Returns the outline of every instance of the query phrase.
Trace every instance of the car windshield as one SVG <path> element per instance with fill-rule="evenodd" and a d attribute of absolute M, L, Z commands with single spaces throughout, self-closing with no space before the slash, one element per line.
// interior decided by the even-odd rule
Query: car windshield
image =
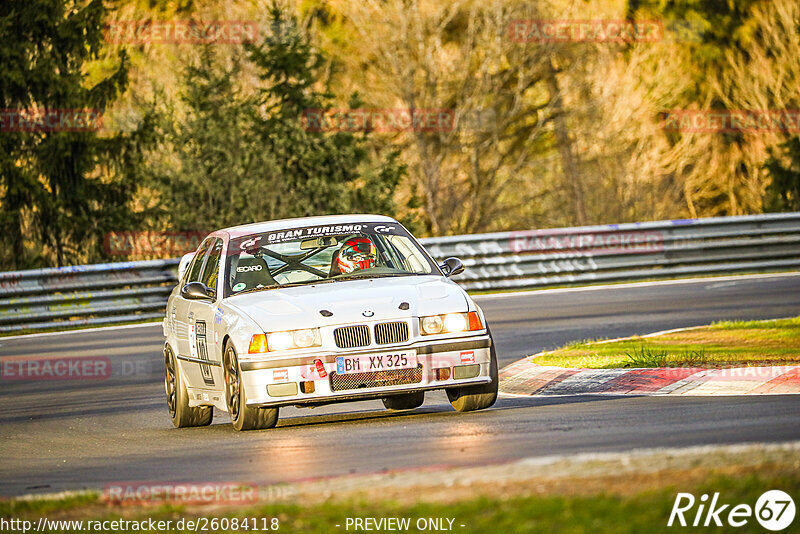
<path fill-rule="evenodd" d="M 436 266 L 404 228 L 396 223 L 359 223 L 291 228 L 231 239 L 227 259 L 226 296 L 257 290 L 351 279 L 432 274 L 436 271 Z"/>

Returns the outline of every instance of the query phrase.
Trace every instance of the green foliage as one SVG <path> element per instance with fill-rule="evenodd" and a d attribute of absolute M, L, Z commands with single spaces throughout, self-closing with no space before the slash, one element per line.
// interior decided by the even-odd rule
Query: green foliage
<path fill-rule="evenodd" d="M 0 138 L 0 268 L 15 269 L 109 259 L 102 249 L 102 236 L 111 231 L 147 229 L 203 230 L 260 220 L 331 213 L 362 212 L 395 213 L 394 192 L 405 171 L 395 150 L 377 151 L 367 134 L 309 132 L 300 121 L 304 109 L 328 109 L 333 95 L 316 87 L 325 58 L 313 48 L 294 20 L 274 6 L 270 12 L 272 29 L 261 42 L 248 47 L 246 55 L 210 45 L 182 73 L 178 102 L 165 97 L 165 90 L 143 104 L 136 94 L 133 99 L 144 116 L 136 131 L 101 135 L 95 131 L 9 131 Z M 0 49 L 0 109 L 108 109 L 127 87 L 129 63 L 125 50 L 119 53 L 116 67 L 104 79 L 88 75 L 87 64 L 100 58 L 106 9 L 101 0 L 86 3 L 55 0 L 16 0 L 0 4 L 0 27 L 6 37 Z M 258 94 L 241 90 L 242 70 L 255 69 L 263 84 Z M 141 202 L 143 190 L 156 202 Z M 188 2 L 177 10 L 192 8 Z"/>
<path fill-rule="evenodd" d="M 632 352 L 626 350 L 625 355 L 627 359 L 623 367 L 635 368 L 640 367 L 665 367 L 668 357 L 668 352 L 664 350 L 654 350 L 644 346 L 633 347 Z"/>
<path fill-rule="evenodd" d="M 628 12 L 646 18 L 653 15 L 659 19 L 666 21 L 665 30 L 679 40 L 689 51 L 689 68 L 694 80 L 694 88 L 685 96 L 688 100 L 703 101 L 708 90 L 709 73 L 718 73 L 727 64 L 726 53 L 735 48 L 744 49 L 757 29 L 752 26 L 751 9 L 761 0 L 628 0 Z"/>
<path fill-rule="evenodd" d="M 336 213 L 362 212 L 395 213 L 394 192 L 405 170 L 398 160 L 396 152 L 390 152 L 384 157 L 370 151 L 367 135 L 307 131 L 301 120 L 304 111 L 324 109 L 330 106 L 332 95 L 315 87 L 325 60 L 311 46 L 294 19 L 287 18 L 278 7 L 271 9 L 271 30 L 260 43 L 246 46 L 247 56 L 228 58 L 216 55 L 211 46 L 205 48 L 199 61 L 185 69 L 182 81 L 181 102 L 187 113 L 178 119 L 175 110 L 166 110 L 162 115 L 164 139 L 178 165 L 166 166 L 150 180 L 162 194 L 162 215 L 174 230 L 205 230 L 263 220 Z M 256 95 L 246 94 L 237 84 L 241 70 L 254 68 L 262 83 Z"/>
<path fill-rule="evenodd" d="M 687 30 L 691 29 L 693 34 L 683 33 L 675 38 L 684 38 L 686 46 L 694 46 L 693 55 L 696 60 L 709 66 L 724 61 L 724 51 L 732 46 L 743 46 L 749 39 L 755 29 L 749 24 L 751 9 L 761 0 L 628 0 L 628 12 L 630 16 L 646 13 L 654 14 L 666 21 L 666 31 L 677 30 L 684 25 Z M 704 72 L 697 72 L 701 77 Z"/>
<path fill-rule="evenodd" d="M 773 329 L 800 330 L 800 316 L 791 318 L 771 320 L 758 320 L 746 321 L 742 320 L 734 321 L 721 321 L 712 323 L 709 328 L 716 330 L 729 330 L 752 329 Z"/>
<path fill-rule="evenodd" d="M 800 360 L 800 317 L 762 321 L 721 321 L 705 327 L 693 328 L 652 337 L 623 339 L 618 341 L 586 342 L 571 343 L 559 349 L 541 354 L 533 360 L 536 364 L 570 368 L 638 368 L 661 367 L 719 367 L 763 365 L 794 365 Z"/>
<path fill-rule="evenodd" d="M 275 213 L 271 185 L 277 181 L 276 167 L 270 154 L 262 148 L 252 133 L 257 121 L 254 101 L 241 93 L 236 84 L 236 75 L 241 66 L 237 58 L 227 68 L 222 59 L 214 55 L 212 47 L 206 46 L 196 64 L 189 65 L 183 74 L 180 100 L 186 111 L 179 116 L 174 107 L 168 107 L 156 116 L 160 127 L 162 144 L 157 150 L 162 157 L 160 163 L 145 180 L 161 193 L 157 220 L 172 229 L 210 231 L 220 227 L 272 217 Z"/>
<path fill-rule="evenodd" d="M 132 192 L 131 188 L 109 168 L 119 147 L 119 138 L 101 138 L 96 131 L 15 131 L 11 130 L 0 137 L 0 266 L 13 269 L 44 263 L 63 265 L 81 257 L 87 244 L 97 241 L 107 228 L 127 216 L 125 205 Z M 4 36 L 0 54 L 0 108 L 8 110 L 105 110 L 126 87 L 128 67 L 126 54 L 121 53 L 116 71 L 90 87 L 82 67 L 97 56 L 102 44 L 102 26 L 106 11 L 101 0 L 86 2 L 55 0 L 9 0 L 0 4 L 0 27 Z"/>
<path fill-rule="evenodd" d="M 684 366 L 688 367 L 700 365 L 706 361 L 706 355 L 705 348 L 701 348 L 697 350 L 686 349 L 675 353 L 671 353 L 667 350 L 660 350 L 653 347 L 649 347 L 642 345 L 625 352 L 626 360 L 621 367 L 628 368 L 658 368 Z"/>
<path fill-rule="evenodd" d="M 737 133 L 687 135 L 654 131 L 657 113 L 666 109 L 797 108 L 791 67 L 797 48 L 776 46 L 796 20 L 796 11 L 772 12 L 765 0 L 627 0 L 626 17 L 663 20 L 666 42 L 619 46 L 607 43 L 547 47 L 544 43 L 516 43 L 504 38 L 508 20 L 546 17 L 548 9 L 511 2 L 456 4 L 409 11 L 402 2 L 336 3 L 302 0 L 271 5 L 238 0 L 224 4 L 186 0 L 10 0 L 0 2 L 0 109 L 111 109 L 131 84 L 124 98 L 142 117 L 139 129 L 127 133 L 3 131 L 0 141 L 0 270 L 114 259 L 103 253 L 101 237 L 110 230 L 205 230 L 258 220 L 331 213 L 370 212 L 398 215 L 413 231 L 425 234 L 467 233 L 576 224 L 576 214 L 586 210 L 586 220 L 599 222 L 759 212 L 800 210 L 800 139 L 751 138 Z M 114 20 L 246 19 L 259 23 L 261 40 L 248 46 L 124 45 L 104 43 L 102 26 L 109 9 Z M 303 124 L 304 112 L 345 106 L 455 109 L 460 125 L 452 131 L 387 134 L 309 131 Z M 678 59 L 661 62 L 653 48 Z M 572 178 L 563 170 L 572 159 L 576 170 Z M 346 96 L 359 87 L 366 102 L 355 96 Z M 773 180 L 765 192 L 764 168 Z M 488 119 L 470 127 L 468 117 Z M 560 136 L 552 127 L 564 116 Z M 598 3 L 601 12 L 617 3 Z M 555 2 L 556 11 L 571 4 Z"/>
<path fill-rule="evenodd" d="M 765 201 L 765 211 L 777 212 L 788 211 L 800 211 L 800 137 L 794 136 L 779 146 L 786 157 L 782 158 L 774 151 L 770 151 L 771 156 L 767 162 L 766 167 L 772 179 L 766 190 Z"/>
<path fill-rule="evenodd" d="M 391 152 L 375 165 L 369 153 L 368 135 L 345 132 L 326 133 L 311 131 L 303 124 L 302 114 L 331 109 L 333 96 L 329 91 L 317 89 L 319 73 L 325 61 L 321 53 L 313 49 L 308 39 L 298 28 L 296 20 L 286 17 L 278 6 L 272 6 L 270 13 L 272 31 L 261 44 L 247 46 L 249 58 L 258 71 L 263 84 L 258 101 L 265 115 L 256 126 L 255 132 L 265 149 L 274 156 L 280 179 L 277 211 L 283 216 L 295 216 L 355 212 L 394 213 L 393 194 L 405 170 L 398 160 L 396 152 Z M 358 107 L 357 97 L 353 97 L 351 107 Z"/>

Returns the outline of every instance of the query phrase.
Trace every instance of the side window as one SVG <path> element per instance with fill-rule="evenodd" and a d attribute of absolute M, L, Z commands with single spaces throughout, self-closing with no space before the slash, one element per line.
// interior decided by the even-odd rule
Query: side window
<path fill-rule="evenodd" d="M 195 256 L 191 265 L 187 271 L 187 275 L 185 283 L 200 281 L 200 274 L 203 262 L 214 240 L 208 239 L 202 243 Z"/>
<path fill-rule="evenodd" d="M 222 254 L 223 243 L 222 239 L 217 239 L 211 248 L 209 255 L 202 273 L 201 280 L 207 287 L 216 290 L 219 268 L 220 258 Z"/>

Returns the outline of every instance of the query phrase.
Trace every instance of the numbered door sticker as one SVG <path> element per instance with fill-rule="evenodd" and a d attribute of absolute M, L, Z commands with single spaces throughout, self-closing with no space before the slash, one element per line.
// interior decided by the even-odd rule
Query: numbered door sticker
<path fill-rule="evenodd" d="M 192 357 L 200 360 L 209 361 L 206 333 L 206 325 L 205 321 L 196 321 L 190 328 L 190 349 Z M 200 364 L 201 374 L 206 385 L 214 385 L 214 381 L 210 365 L 204 364 Z"/>

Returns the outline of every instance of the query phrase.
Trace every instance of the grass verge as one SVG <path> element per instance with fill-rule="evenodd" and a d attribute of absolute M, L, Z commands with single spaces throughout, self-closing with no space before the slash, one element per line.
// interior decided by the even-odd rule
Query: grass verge
<path fill-rule="evenodd" d="M 479 494 L 486 489 L 477 489 L 474 497 L 448 502 L 405 503 L 378 498 L 313 503 L 275 504 L 220 510 L 193 510 L 172 506 L 126 509 L 112 508 L 99 502 L 96 495 L 67 498 L 61 501 L 0 501 L 0 517 L 37 521 L 42 515 L 50 519 L 95 521 L 128 520 L 171 520 L 173 526 L 179 519 L 217 518 L 217 525 L 226 524 L 220 518 L 257 518 L 271 525 L 271 518 L 277 518 L 280 532 L 301 533 L 346 532 L 347 518 L 408 518 L 411 527 L 407 531 L 418 532 L 417 521 L 439 519 L 445 527 L 452 518 L 452 531 L 468 533 L 526 532 L 569 533 L 597 532 L 608 533 L 672 532 L 667 523 L 677 492 L 690 492 L 694 495 L 720 493 L 720 504 L 747 504 L 753 508 L 760 494 L 773 489 L 780 489 L 792 495 L 800 495 L 800 466 L 761 466 L 757 469 L 727 470 L 726 474 L 681 472 L 660 473 L 647 479 L 645 484 L 634 475 L 633 487 L 622 477 L 602 485 L 577 483 L 556 488 L 546 481 L 534 481 L 508 496 L 504 487 L 495 486 L 491 493 Z M 752 516 L 745 527 L 714 529 L 715 532 L 759 532 L 764 531 Z M 232 531 L 230 528 L 209 528 L 208 531 Z M 687 516 L 690 522 L 694 517 L 694 508 Z M 75 531 L 66 528 L 52 531 Z"/>
<path fill-rule="evenodd" d="M 800 365 L 800 317 L 786 319 L 763 321 L 732 321 L 720 322 L 707 326 L 646 338 L 637 337 L 613 342 L 591 341 L 573 343 L 564 347 L 537 357 L 534 362 L 543 365 L 570 368 L 630 368 L 653 367 L 707 367 L 714 368 L 738 366 Z"/>

